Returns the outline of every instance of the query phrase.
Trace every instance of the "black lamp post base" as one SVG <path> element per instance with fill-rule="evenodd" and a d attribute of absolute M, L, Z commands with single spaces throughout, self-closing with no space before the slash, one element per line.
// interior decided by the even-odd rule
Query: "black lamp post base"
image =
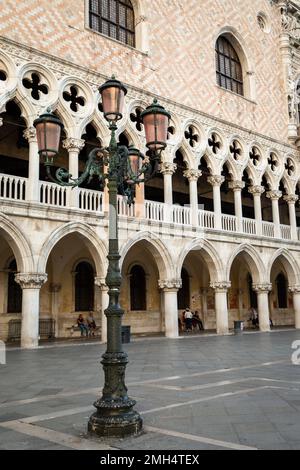
<path fill-rule="evenodd" d="M 130 400 L 126 403 L 115 404 L 111 407 L 108 407 L 108 403 L 102 400 L 96 403 L 97 410 L 90 418 L 88 424 L 88 433 L 93 436 L 112 438 L 112 437 L 121 438 L 137 435 L 142 431 L 143 421 L 139 414 L 131 408 L 136 404 L 133 400 Z"/>

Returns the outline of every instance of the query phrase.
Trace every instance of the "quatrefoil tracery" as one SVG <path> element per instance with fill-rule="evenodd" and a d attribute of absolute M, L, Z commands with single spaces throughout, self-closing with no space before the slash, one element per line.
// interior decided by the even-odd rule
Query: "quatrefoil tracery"
<path fill-rule="evenodd" d="M 242 150 L 240 145 L 238 141 L 236 140 L 234 140 L 232 144 L 231 146 L 230 144 L 230 152 L 232 155 L 235 161 L 238 161 L 242 155 Z"/>
<path fill-rule="evenodd" d="M 189 126 L 187 130 L 185 132 L 185 138 L 188 142 L 191 147 L 195 147 L 199 140 L 199 136 L 196 129 L 192 126 Z"/>
<path fill-rule="evenodd" d="M 257 147 L 252 147 L 251 151 L 249 153 L 250 158 L 254 166 L 258 166 L 260 162 L 261 158 L 261 156 L 259 150 L 258 151 Z"/>
<path fill-rule="evenodd" d="M 70 109 L 74 112 L 78 112 L 78 106 L 83 107 L 85 106 L 85 101 L 84 97 L 79 95 L 79 91 L 77 87 L 73 85 L 70 88 L 70 92 L 68 91 L 64 91 L 63 93 L 63 97 L 66 102 L 70 103 Z"/>
<path fill-rule="evenodd" d="M 279 164 L 278 160 L 275 154 L 273 153 L 271 153 L 269 159 L 268 158 L 268 163 L 272 171 L 275 172 Z"/>
<path fill-rule="evenodd" d="M 7 74 L 4 70 L 0 70 L 0 81 L 6 81 L 7 79 Z"/>
<path fill-rule="evenodd" d="M 171 126 L 168 127 L 167 136 L 167 140 L 170 140 L 172 137 L 173 136 L 175 135 L 175 127 L 171 125 Z"/>
<path fill-rule="evenodd" d="M 295 172 L 295 167 L 293 161 L 289 158 L 288 157 L 286 164 L 285 163 L 285 168 L 289 176 L 292 176 Z"/>
<path fill-rule="evenodd" d="M 221 142 L 217 134 L 216 133 L 212 133 L 211 137 L 208 139 L 208 143 L 209 147 L 211 147 L 213 153 L 216 154 L 218 153 L 221 148 Z"/>
<path fill-rule="evenodd" d="M 138 107 L 130 115 L 130 120 L 134 123 L 137 130 L 137 131 L 141 132 L 143 129 L 143 120 L 141 116 L 141 115 L 143 111 L 142 109 Z"/>
<path fill-rule="evenodd" d="M 31 90 L 31 95 L 33 99 L 37 100 L 37 101 L 41 99 L 42 95 L 47 95 L 49 90 L 48 91 L 48 86 L 42 83 L 40 75 L 36 73 L 31 73 L 31 78 L 27 78 L 27 77 L 23 78 L 22 83 L 25 88 L 29 90 Z"/>

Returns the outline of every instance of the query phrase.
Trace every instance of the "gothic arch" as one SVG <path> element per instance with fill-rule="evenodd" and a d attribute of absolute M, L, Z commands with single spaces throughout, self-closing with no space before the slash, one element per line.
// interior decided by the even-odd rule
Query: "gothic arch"
<path fill-rule="evenodd" d="M 265 271 L 265 267 L 261 259 L 257 250 L 250 245 L 245 244 L 240 246 L 236 249 L 234 251 L 231 255 L 227 263 L 226 274 L 226 280 L 230 282 L 230 275 L 232 266 L 235 260 L 238 256 L 242 254 L 245 258 L 248 264 L 254 284 L 259 284 L 264 283 L 266 278 Z"/>
<path fill-rule="evenodd" d="M 294 286 L 300 284 L 300 270 L 298 261 L 294 257 L 289 250 L 285 249 L 280 249 L 274 253 L 269 262 L 267 270 L 267 276 L 268 282 L 270 282 L 271 276 L 272 267 L 277 260 L 281 261 L 282 264 L 286 272 L 288 278 L 289 286 Z"/>
<path fill-rule="evenodd" d="M 23 233 L 16 224 L 9 220 L 9 218 L 3 214 L 0 214 L 0 233 L 4 238 L 11 248 L 15 257 L 17 263 L 18 271 L 23 272 L 34 272 L 34 260 L 31 247 L 29 243 Z"/>

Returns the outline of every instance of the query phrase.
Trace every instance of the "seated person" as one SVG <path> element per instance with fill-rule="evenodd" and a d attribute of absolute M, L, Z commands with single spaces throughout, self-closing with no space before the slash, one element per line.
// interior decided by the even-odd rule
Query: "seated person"
<path fill-rule="evenodd" d="M 87 322 L 90 334 L 93 336 L 95 335 L 96 325 L 95 320 L 93 316 L 93 312 L 90 312 L 88 318 L 87 317 Z"/>
<path fill-rule="evenodd" d="M 85 335 L 83 334 L 85 333 L 87 337 L 89 334 L 89 330 L 87 325 L 84 319 L 82 314 L 79 314 L 78 318 L 77 319 L 77 324 L 80 329 L 81 333 L 81 336 Z"/>
<path fill-rule="evenodd" d="M 205 330 L 204 329 L 203 324 L 201 319 L 200 318 L 199 313 L 200 312 L 196 311 L 193 316 L 193 327 L 195 328 L 199 327 L 197 328 L 201 331 Z"/>

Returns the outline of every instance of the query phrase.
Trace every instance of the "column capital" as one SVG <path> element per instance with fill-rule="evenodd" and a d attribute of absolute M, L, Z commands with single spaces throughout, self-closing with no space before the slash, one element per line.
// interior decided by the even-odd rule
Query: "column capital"
<path fill-rule="evenodd" d="M 180 279 L 172 279 L 170 280 L 159 280 L 158 283 L 159 288 L 165 291 L 178 291 L 182 286 L 182 280 Z"/>
<path fill-rule="evenodd" d="M 172 175 L 176 172 L 177 168 L 177 164 L 170 162 L 162 162 L 159 167 L 159 171 L 164 175 Z"/>
<path fill-rule="evenodd" d="M 20 285 L 22 289 L 40 289 L 44 283 L 46 283 L 48 276 L 46 273 L 19 273 L 15 274 L 15 281 Z"/>
<path fill-rule="evenodd" d="M 285 201 L 289 204 L 294 204 L 298 201 L 299 197 L 298 196 L 294 194 L 289 194 L 291 195 L 286 195 L 283 197 L 284 201 Z"/>
<path fill-rule="evenodd" d="M 230 182 L 229 183 L 229 188 L 233 190 L 234 191 L 240 191 L 245 187 L 245 183 L 243 181 L 235 180 Z"/>
<path fill-rule="evenodd" d="M 296 294 L 300 294 L 300 285 L 296 285 L 292 286 L 289 286 L 289 289 L 288 289 L 290 293 Z"/>
<path fill-rule="evenodd" d="M 223 176 L 217 175 L 213 175 L 209 177 L 208 176 L 207 181 L 213 186 L 221 186 L 225 179 Z"/>
<path fill-rule="evenodd" d="M 75 151 L 73 152 L 78 151 L 78 153 L 81 151 L 85 144 L 85 140 L 81 139 L 72 138 L 68 138 L 63 141 L 63 148 L 68 150 L 69 152 Z"/>
<path fill-rule="evenodd" d="M 108 286 L 106 284 L 106 279 L 101 277 L 95 277 L 94 280 L 94 284 L 99 287 L 101 291 L 105 291 L 108 290 Z"/>
<path fill-rule="evenodd" d="M 266 194 L 267 198 L 271 199 L 273 202 L 273 200 L 277 200 L 277 201 L 282 197 L 282 193 L 281 191 L 273 190 L 272 191 L 268 191 Z"/>
<path fill-rule="evenodd" d="M 262 293 L 268 293 L 272 291 L 272 284 L 268 284 L 268 283 L 266 284 L 253 284 L 252 289 L 259 294 Z"/>
<path fill-rule="evenodd" d="M 35 127 L 29 127 L 23 131 L 23 136 L 29 143 L 33 141 L 34 142 L 36 142 L 37 138 L 36 135 L 36 131 Z"/>
<path fill-rule="evenodd" d="M 189 180 L 190 181 L 199 181 L 197 180 L 201 177 L 202 173 L 203 172 L 197 169 L 189 169 L 185 171 L 184 170 L 183 176 Z"/>
<path fill-rule="evenodd" d="M 265 192 L 265 188 L 263 186 L 257 185 L 256 186 L 252 186 L 248 188 L 248 192 L 253 195 L 260 195 L 260 196 Z"/>
<path fill-rule="evenodd" d="M 62 285 L 58 283 L 51 283 L 49 287 L 49 292 L 53 293 L 57 293 L 61 291 Z"/>
<path fill-rule="evenodd" d="M 210 287 L 216 291 L 214 292 L 221 293 L 227 293 L 228 290 L 231 286 L 231 282 L 223 281 L 219 282 L 214 282 L 210 283 Z"/>

